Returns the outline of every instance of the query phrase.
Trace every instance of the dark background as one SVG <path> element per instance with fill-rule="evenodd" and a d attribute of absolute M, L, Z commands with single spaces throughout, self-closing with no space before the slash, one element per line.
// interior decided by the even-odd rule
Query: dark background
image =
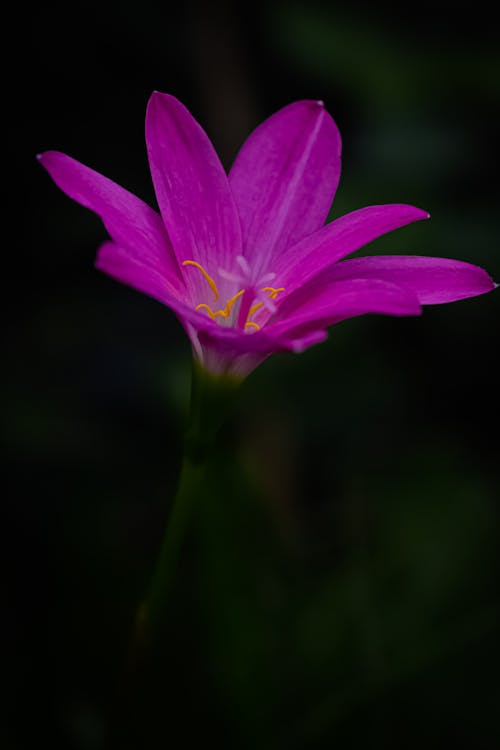
<path fill-rule="evenodd" d="M 47 740 L 51 748 L 104 749 L 110 711 L 134 612 L 149 579 L 176 484 L 189 388 L 190 350 L 180 326 L 168 309 L 94 271 L 95 250 L 107 235 L 99 220 L 62 194 L 35 161 L 35 153 L 53 148 L 69 153 L 154 204 L 143 137 L 145 104 L 153 89 L 176 94 L 206 128 L 227 167 L 249 131 L 278 108 L 298 98 L 322 98 L 343 135 L 343 173 L 332 217 L 374 203 L 407 202 L 429 210 L 432 221 L 404 228 L 372 244 L 365 252 L 446 256 L 477 263 L 500 281 L 498 157 L 499 73 L 497 27 L 481 2 L 467 8 L 385 3 L 256 2 L 249 4 L 184 2 L 174 7 L 145 0 L 140 3 L 77 2 L 21 10 L 3 32 L 14 39 L 3 100 L 10 132 L 4 155 L 13 165 L 6 205 L 2 384 L 6 489 L 3 501 L 4 625 L 2 748 L 26 748 Z M 165 644 L 169 654 L 157 746 L 197 746 L 202 738 L 229 748 L 498 747 L 500 694 L 499 499 L 499 296 L 495 293 L 451 305 L 426 308 L 422 319 L 360 318 L 335 326 L 327 342 L 299 356 L 276 355 L 254 372 L 242 388 L 237 412 L 221 439 L 219 455 L 196 513 L 181 564 Z"/>

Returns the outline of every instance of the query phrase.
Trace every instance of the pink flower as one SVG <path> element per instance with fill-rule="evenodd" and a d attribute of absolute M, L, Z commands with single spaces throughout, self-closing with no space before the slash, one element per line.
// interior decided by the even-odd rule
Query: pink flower
<path fill-rule="evenodd" d="M 342 260 L 346 256 L 385 233 L 429 216 L 425 211 L 403 204 L 368 206 L 324 225 L 339 181 L 341 141 L 336 125 L 320 101 L 300 101 L 290 104 L 263 122 L 244 143 L 227 177 L 208 136 L 183 105 L 173 96 L 155 92 L 149 101 L 146 118 L 146 139 L 151 171 L 161 215 L 117 184 L 60 152 L 47 151 L 38 158 L 60 188 L 73 199 L 99 215 L 111 237 L 98 251 L 97 268 L 162 302 L 175 312 L 190 338 L 196 359 L 210 372 L 244 377 L 273 352 L 288 350 L 298 352 L 326 338 L 328 327 L 350 317 L 372 312 L 399 316 L 421 314 L 421 305 L 448 302 L 489 292 L 495 286 L 488 274 L 477 266 L 451 259 L 414 256 L 375 256 Z"/>

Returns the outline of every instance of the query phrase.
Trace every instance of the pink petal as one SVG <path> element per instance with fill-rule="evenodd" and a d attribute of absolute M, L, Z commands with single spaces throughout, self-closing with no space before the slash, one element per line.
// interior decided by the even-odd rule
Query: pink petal
<path fill-rule="evenodd" d="M 428 217 L 428 213 L 412 206 L 401 204 L 389 204 L 362 208 L 335 220 L 289 249 L 280 256 L 272 269 L 276 274 L 275 286 L 283 286 L 285 290 L 284 294 L 288 295 L 314 277 L 342 258 L 384 234 L 405 225 Z"/>
<path fill-rule="evenodd" d="M 181 298 L 171 292 L 171 288 L 166 281 L 164 277 L 157 269 L 142 262 L 127 249 L 112 242 L 106 242 L 99 249 L 96 260 L 96 268 L 104 272 L 115 279 L 157 300 L 171 309 L 180 317 L 182 322 L 187 321 L 211 327 L 215 325 L 208 317 L 203 318 L 190 304 L 186 304 Z"/>
<path fill-rule="evenodd" d="M 265 332 L 274 337 L 285 334 L 290 337 L 314 330 L 323 329 L 345 319 L 369 313 L 374 313 L 398 316 L 421 314 L 421 307 L 414 293 L 393 283 L 376 279 L 353 279 L 338 281 L 325 285 L 321 280 L 315 279 L 292 295 L 281 305 L 275 316 L 265 327 Z"/>
<path fill-rule="evenodd" d="M 208 274 L 213 277 L 221 267 L 229 271 L 233 269 L 235 257 L 241 253 L 241 233 L 236 209 L 224 170 L 209 138 L 185 107 L 173 96 L 156 92 L 149 99 L 146 118 L 146 137 L 151 171 L 160 210 L 177 258 L 180 264 L 185 260 L 193 260 L 202 265 Z M 200 273 L 189 269 L 184 274 L 188 285 L 204 289 L 206 285 Z"/>
<path fill-rule="evenodd" d="M 284 342 L 280 343 L 266 337 L 242 333 L 236 329 L 224 328 L 215 323 L 207 316 L 197 311 L 190 305 L 174 296 L 169 292 L 164 279 L 158 271 L 140 262 L 125 249 L 112 242 L 107 242 L 100 247 L 95 266 L 117 280 L 157 300 L 168 307 L 176 314 L 191 340 L 195 356 L 206 368 L 215 374 L 224 374 L 243 378 L 274 351 L 293 348 L 293 344 L 287 345 L 287 340 L 283 336 Z"/>
<path fill-rule="evenodd" d="M 255 341 L 249 341 L 258 337 L 254 334 L 241 334 L 237 336 L 223 336 L 214 331 L 200 330 L 196 331 L 192 330 L 190 334 L 195 354 L 204 368 L 216 375 L 223 375 L 237 378 L 244 378 L 277 349 L 273 344 L 269 344 L 260 336 L 258 342 L 261 346 L 255 347 Z"/>
<path fill-rule="evenodd" d="M 361 279 L 334 283 L 327 289 L 311 290 L 316 296 L 304 293 L 293 295 L 279 310 L 274 320 L 255 333 L 245 333 L 233 328 L 199 326 L 199 321 L 195 320 L 188 330 L 196 355 L 205 367 L 215 373 L 239 376 L 245 376 L 270 354 L 282 351 L 300 352 L 308 347 L 325 340 L 327 327 L 344 319 L 368 313 L 379 313 L 393 315 L 418 315 L 422 311 L 418 301 L 411 292 L 384 281 Z"/>
<path fill-rule="evenodd" d="M 466 262 L 444 258 L 437 258 L 421 256 L 370 256 L 346 260 L 335 265 L 324 274 L 323 282 L 328 284 L 335 281 L 358 278 L 371 279 L 381 279 L 411 290 L 417 297 L 421 304 L 433 304 L 444 303 L 475 296 L 491 291 L 496 286 L 487 273 L 481 268 Z"/>
<path fill-rule="evenodd" d="M 292 351 L 298 353 L 313 345 L 325 340 L 327 336 L 327 332 L 323 330 L 314 330 L 292 336 L 284 334 L 273 336 L 269 335 L 264 331 L 249 334 L 221 327 L 208 329 L 197 330 L 193 327 L 188 327 L 188 332 L 193 343 L 193 348 L 197 357 L 204 367 L 214 374 L 222 374 L 237 377 L 245 377 L 271 354 L 279 352 Z"/>
<path fill-rule="evenodd" d="M 57 151 L 48 151 L 38 157 L 60 189 L 77 202 L 99 215 L 113 240 L 128 250 L 128 254 L 146 263 L 165 277 L 172 288 L 181 288 L 181 279 L 177 263 L 160 216 L 141 200 L 112 181 L 70 157 Z"/>
<path fill-rule="evenodd" d="M 335 194 L 340 174 L 341 138 L 334 121 L 324 108 L 323 103 L 314 101 L 298 101 L 282 109 L 263 122 L 249 137 L 242 147 L 230 172 L 229 181 L 238 208 L 242 229 L 244 255 L 258 274 L 270 268 L 273 257 L 318 229 L 324 224 Z"/>
<path fill-rule="evenodd" d="M 285 336 L 274 338 L 260 332 L 256 334 L 243 333 L 240 329 L 222 327 L 184 301 L 170 293 L 163 277 L 157 270 L 142 263 L 125 249 L 112 242 L 106 242 L 99 249 L 95 267 L 117 280 L 157 300 L 175 312 L 190 337 L 198 357 L 213 372 L 238 374 L 244 370 L 248 372 L 274 351 L 296 350 L 297 345 L 295 341 Z M 319 338 L 315 335 L 306 337 L 308 342 L 315 343 Z"/>

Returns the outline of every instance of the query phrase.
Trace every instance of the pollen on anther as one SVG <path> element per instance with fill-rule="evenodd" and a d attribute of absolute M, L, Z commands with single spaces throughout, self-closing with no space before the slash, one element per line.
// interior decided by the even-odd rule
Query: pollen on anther
<path fill-rule="evenodd" d="M 245 325 L 245 329 L 248 328 L 252 328 L 256 330 L 260 330 L 260 326 L 254 322 L 250 321 L 248 321 Z"/>
<path fill-rule="evenodd" d="M 211 289 L 214 294 L 215 301 L 217 301 L 219 297 L 219 294 L 217 286 L 214 280 L 207 272 L 200 263 L 192 260 L 186 260 L 182 262 L 182 266 L 192 266 L 198 269 L 202 274 L 205 279 L 209 285 Z"/>

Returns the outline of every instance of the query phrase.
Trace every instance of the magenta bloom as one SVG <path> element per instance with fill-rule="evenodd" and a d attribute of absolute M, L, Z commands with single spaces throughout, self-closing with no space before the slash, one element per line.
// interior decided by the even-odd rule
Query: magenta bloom
<path fill-rule="evenodd" d="M 96 266 L 113 277 L 159 300 L 175 312 L 191 340 L 195 357 L 211 373 L 245 376 L 273 352 L 288 350 L 298 352 L 326 338 L 326 329 L 339 321 L 362 314 L 419 315 L 423 304 L 444 303 L 481 294 L 495 288 L 490 276 L 477 266 L 451 259 L 414 256 L 376 256 L 343 260 L 346 256 L 385 233 L 428 216 L 426 212 L 402 203 L 361 208 L 324 226 L 339 181 L 341 141 L 336 125 L 320 101 L 293 102 L 262 123 L 244 143 L 227 177 L 208 136 L 183 105 L 173 96 L 154 92 L 149 102 L 146 117 L 146 138 L 151 172 L 161 215 L 117 184 L 60 152 L 47 151 L 38 158 L 60 188 L 72 198 L 99 215 L 112 238 L 99 249 Z"/>

